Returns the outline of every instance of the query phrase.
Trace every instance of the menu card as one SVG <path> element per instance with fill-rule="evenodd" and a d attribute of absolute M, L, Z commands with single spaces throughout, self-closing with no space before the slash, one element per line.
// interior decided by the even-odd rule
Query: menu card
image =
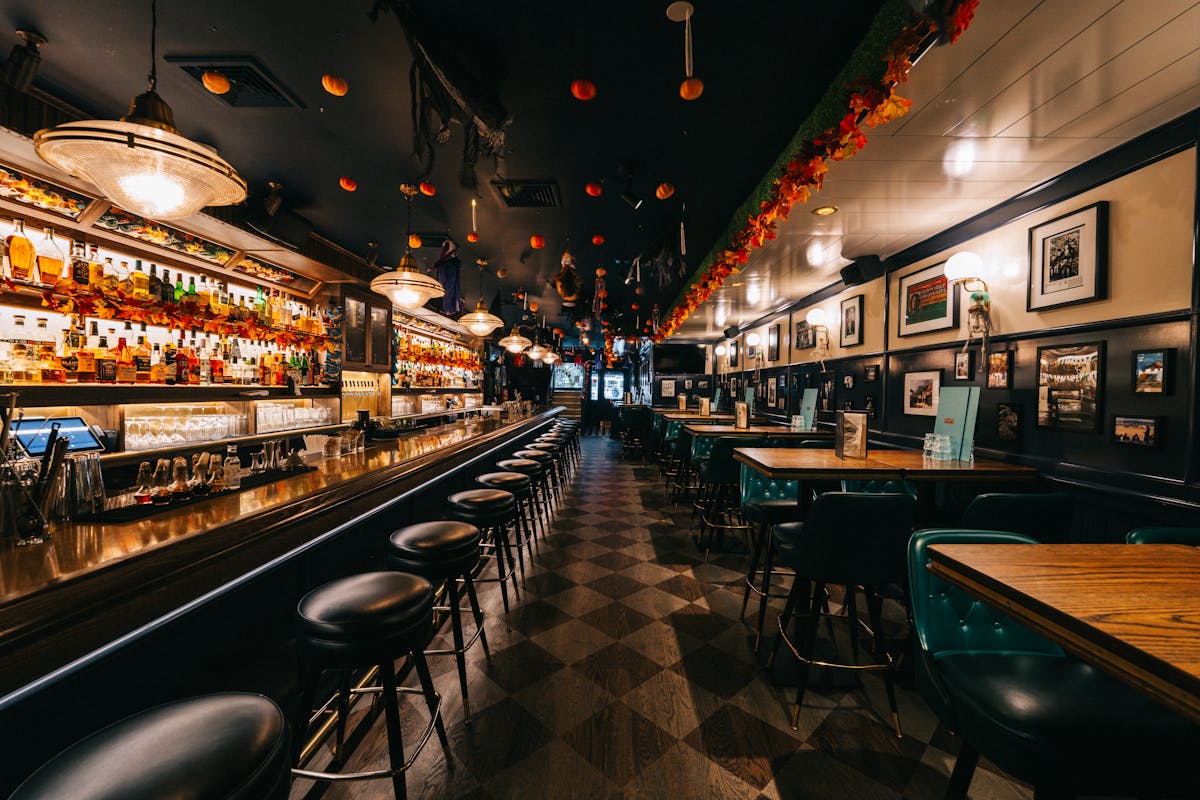
<path fill-rule="evenodd" d="M 678 406 L 680 411 L 686 411 L 688 399 L 686 394 L 680 394 L 678 397 Z"/>
<path fill-rule="evenodd" d="M 840 458 L 867 458 L 867 416 L 865 412 L 857 412 L 837 411 L 835 438 L 835 454 Z"/>
<path fill-rule="evenodd" d="M 711 399 L 702 397 L 699 400 L 699 412 L 700 416 L 709 416 L 711 413 Z"/>
<path fill-rule="evenodd" d="M 749 427 L 749 407 L 747 403 L 743 402 L 735 402 L 735 427 L 739 429 L 744 429 Z"/>
<path fill-rule="evenodd" d="M 980 388 L 976 386 L 966 387 L 942 387 L 939 393 L 934 433 L 948 435 L 950 439 L 950 456 L 952 460 L 967 461 L 971 459 L 980 393 Z"/>
<path fill-rule="evenodd" d="M 818 389 L 814 388 L 807 388 L 803 390 L 800 406 L 800 414 L 804 419 L 807 426 L 807 430 L 811 430 L 815 429 L 815 422 L 816 408 L 818 396 Z"/>

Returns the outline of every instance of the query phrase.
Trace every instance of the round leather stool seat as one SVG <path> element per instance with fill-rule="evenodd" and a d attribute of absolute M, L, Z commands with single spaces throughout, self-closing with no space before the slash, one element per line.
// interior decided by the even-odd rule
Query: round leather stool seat
<path fill-rule="evenodd" d="M 486 487 L 505 490 L 516 496 L 522 496 L 530 491 L 531 483 L 530 477 L 518 472 L 504 471 L 483 474 L 477 477 L 477 482 Z"/>
<path fill-rule="evenodd" d="M 460 575 L 478 562 L 481 535 L 478 528 L 467 523 L 451 520 L 442 520 L 411 525 L 396 531 L 390 537 L 389 561 L 392 567 L 403 572 L 410 572 L 435 582 Z"/>
<path fill-rule="evenodd" d="M 433 590 L 429 581 L 420 576 L 398 572 L 371 572 L 336 580 L 310 591 L 298 604 L 300 644 L 313 656 L 331 663 L 339 662 L 354 665 L 381 663 L 415 649 L 422 649 L 432 635 Z"/>
<path fill-rule="evenodd" d="M 511 492 L 499 489 L 489 488 L 467 490 L 453 494 L 447 498 L 447 502 L 453 510 L 471 513 L 486 513 L 491 514 L 511 511 L 515 504 L 515 499 Z"/>
<path fill-rule="evenodd" d="M 535 449 L 525 449 L 516 451 L 512 454 L 514 458 L 533 460 L 540 463 L 544 466 L 552 462 L 552 456 L 549 452 Z"/>
<path fill-rule="evenodd" d="M 534 477 L 541 475 L 544 470 L 544 466 L 535 460 L 523 458 L 512 458 L 503 460 L 496 462 L 496 466 L 502 470 L 516 472 Z"/>
<path fill-rule="evenodd" d="M 289 795 L 290 771 L 288 732 L 283 713 L 273 701 L 256 694 L 228 693 L 198 697 L 153 708 L 115 723 L 74 744 L 50 760 L 19 786 L 9 800 L 157 800 L 164 798 L 185 798 L 189 800 L 284 800 Z"/>

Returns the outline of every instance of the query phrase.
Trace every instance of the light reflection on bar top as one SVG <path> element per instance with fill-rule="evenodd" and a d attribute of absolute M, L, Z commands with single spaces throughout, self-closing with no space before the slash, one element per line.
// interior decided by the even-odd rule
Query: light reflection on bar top
<path fill-rule="evenodd" d="M 474 438 L 529 419 L 525 416 L 511 420 L 480 420 L 462 421 L 405 435 L 394 441 L 373 442 L 365 451 L 312 462 L 317 469 L 254 488 L 216 497 L 177 509 L 168 509 L 144 519 L 126 523 L 68 523 L 53 525 L 50 541 L 18 548 L 7 543 L 0 547 L 0 604 L 59 581 L 142 552 L 207 531 L 245 517 L 255 515 L 364 476 L 418 459 Z"/>

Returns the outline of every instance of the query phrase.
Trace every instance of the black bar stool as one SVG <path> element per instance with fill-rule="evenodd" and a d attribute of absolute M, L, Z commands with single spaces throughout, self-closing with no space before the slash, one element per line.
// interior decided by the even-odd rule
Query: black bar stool
<path fill-rule="evenodd" d="M 459 521 L 445 520 L 416 524 L 398 530 L 390 536 L 389 561 L 395 569 L 421 576 L 436 586 L 445 584 L 446 606 L 434 609 L 448 612 L 450 616 L 454 647 L 447 650 L 426 650 L 425 655 L 455 655 L 462 695 L 465 723 L 470 723 L 465 653 L 479 640 L 490 664 L 490 654 L 484 629 L 484 619 L 473 583 L 472 572 L 480 560 L 480 531 L 475 526 Z M 471 608 L 476 630 L 469 642 L 464 642 L 459 581 L 463 583 Z"/>
<path fill-rule="evenodd" d="M 532 482 L 529 477 L 519 472 L 504 471 L 486 473 L 476 477 L 477 483 L 486 488 L 503 490 L 511 493 L 516 500 L 512 519 L 516 536 L 515 543 L 519 567 L 523 580 L 525 572 L 522 550 L 523 545 L 533 556 L 533 529 Z"/>
<path fill-rule="evenodd" d="M 531 484 L 531 502 L 534 512 L 534 520 L 535 528 L 540 528 L 541 536 L 545 538 L 549 510 L 548 485 L 545 476 L 546 469 L 535 459 L 511 458 L 496 462 L 496 466 L 501 470 L 523 474 L 530 478 Z"/>
<path fill-rule="evenodd" d="M 432 638 L 433 588 L 426 578 L 399 572 L 371 572 L 336 580 L 311 591 L 298 603 L 298 642 L 302 659 L 302 700 L 297 740 L 301 742 L 309 724 L 321 676 L 327 670 L 341 671 L 342 679 L 339 694 L 336 756 L 340 762 L 343 752 L 344 729 L 351 694 L 380 694 L 386 721 L 390 768 L 354 773 L 321 772 L 297 768 L 292 771 L 295 776 L 316 780 L 341 781 L 391 778 L 396 799 L 406 798 L 405 774 L 422 750 L 436 728 L 448 764 L 452 759 L 440 711 L 441 699 L 435 690 L 423 651 Z M 431 718 L 411 758 L 405 759 L 397 693 L 424 694 Z M 397 686 L 395 660 L 406 655 L 411 659 L 421 683 L 421 690 Z M 380 686 L 352 690 L 349 683 L 352 670 L 378 667 Z"/>
<path fill-rule="evenodd" d="M 514 458 L 526 458 L 537 461 L 545 467 L 550 487 L 556 507 L 561 504 L 561 499 L 564 488 L 560 482 L 558 471 L 555 467 L 555 460 L 550 447 L 534 447 L 532 442 L 523 449 L 513 453 Z"/>
<path fill-rule="evenodd" d="M 557 479 L 561 491 L 565 491 L 568 481 L 568 476 L 565 461 L 564 445 L 560 442 L 540 439 L 528 444 L 527 449 L 536 449 L 543 450 L 551 454 Z"/>
<path fill-rule="evenodd" d="M 227 693 L 192 698 L 159 706 L 114 723 L 67 748 L 38 769 L 18 787 L 9 800 L 157 800 L 168 797 L 201 800 L 286 800 L 290 791 L 289 733 L 284 714 L 273 701 L 257 694 Z"/>
<path fill-rule="evenodd" d="M 481 546 L 492 550 L 497 563 L 497 577 L 492 579 L 478 578 L 477 582 L 498 582 L 501 588 L 503 605 L 506 613 L 510 610 L 506 582 L 511 578 L 515 600 L 520 600 L 515 567 L 506 523 L 514 516 L 516 500 L 513 494 L 507 491 L 495 489 L 474 489 L 456 493 L 447 498 L 450 518 L 476 526 L 484 537 Z"/>
<path fill-rule="evenodd" d="M 546 451 L 533 449 L 516 450 L 512 455 L 512 459 L 528 460 L 536 462 L 542 469 L 541 475 L 535 479 L 546 501 L 546 521 L 549 525 L 554 504 L 557 499 L 557 483 L 553 468 L 553 456 Z"/>

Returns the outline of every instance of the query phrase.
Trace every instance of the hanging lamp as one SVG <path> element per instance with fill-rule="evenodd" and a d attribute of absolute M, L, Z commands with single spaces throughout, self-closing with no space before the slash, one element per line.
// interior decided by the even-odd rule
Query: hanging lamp
<path fill-rule="evenodd" d="M 503 338 L 499 340 L 499 344 L 506 349 L 509 353 L 516 354 L 520 353 L 532 344 L 531 340 L 521 334 L 518 327 L 514 326 L 509 336 Z"/>
<path fill-rule="evenodd" d="M 420 271 L 410 249 L 406 248 L 397 268 L 375 277 L 370 284 L 372 290 L 389 298 L 395 305 L 407 310 L 413 310 L 423 307 L 429 300 L 444 296 L 445 290 L 436 279 Z M 407 203 L 407 220 L 406 243 L 411 236 L 411 211 L 412 199 L 419 191 L 418 186 L 411 184 L 402 184 L 400 188 Z"/>
<path fill-rule="evenodd" d="M 480 297 L 474 311 L 461 315 L 459 321 L 475 336 L 482 339 L 504 325 L 503 319 L 487 311 L 484 302 L 483 272 L 488 263 L 487 259 L 479 258 L 476 263 L 479 267 L 480 285 Z"/>
<path fill-rule="evenodd" d="M 39 157 L 60 170 L 93 183 L 102 195 L 126 211 L 157 220 L 171 220 L 187 217 L 206 207 L 236 204 L 247 198 L 246 182 L 214 149 L 185 138 L 175 126 L 172 108 L 156 93 L 156 66 L 157 2 L 151 0 L 151 60 L 147 91 L 134 98 L 126 115 L 119 120 L 77 120 L 41 130 L 34 135 L 34 147 Z"/>
<path fill-rule="evenodd" d="M 543 356 L 547 353 L 547 349 L 542 342 L 542 331 L 541 327 L 535 327 L 532 341 L 525 351 L 525 355 L 534 360 L 542 360 Z"/>

